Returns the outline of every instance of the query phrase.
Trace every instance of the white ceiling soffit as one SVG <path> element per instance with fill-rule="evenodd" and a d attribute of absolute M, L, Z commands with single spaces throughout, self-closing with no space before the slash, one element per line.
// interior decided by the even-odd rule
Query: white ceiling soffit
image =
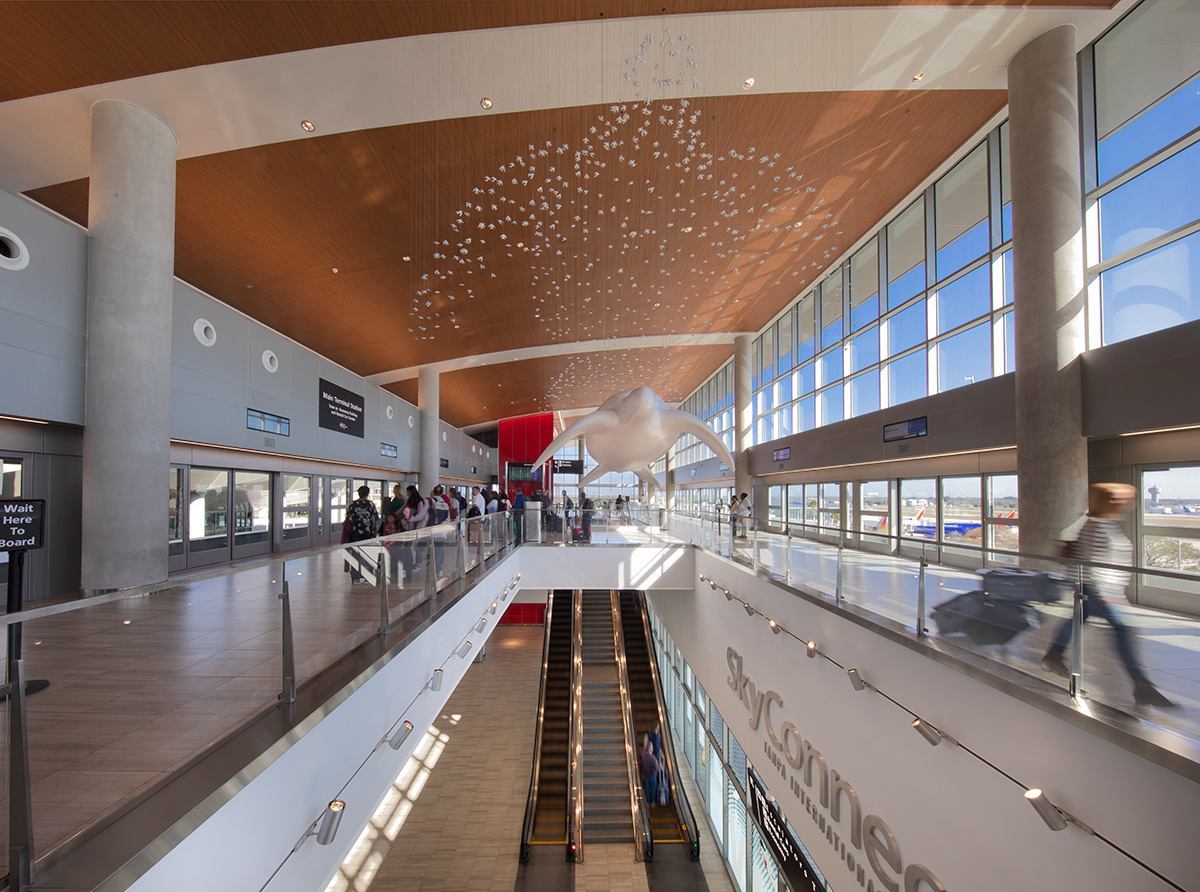
<path fill-rule="evenodd" d="M 91 105 L 102 99 L 126 100 L 159 115 L 176 131 L 181 159 L 316 136 L 425 121 L 637 100 L 739 94 L 747 77 L 754 76 L 754 92 L 928 89 L 1005 89 L 1007 61 L 1029 40 L 1060 24 L 1075 24 L 1080 47 L 1116 18 L 1116 11 L 1072 8 L 930 7 L 906 6 L 897 8 L 795 9 L 588 21 L 428 35 L 344 45 L 186 69 L 0 104 L 0 189 L 13 193 L 88 176 Z M 317 124 L 312 136 L 300 128 L 302 119 Z M 490 112 L 479 105 L 485 95 L 494 101 Z"/>
<path fill-rule="evenodd" d="M 572 356 L 587 353 L 642 349 L 664 349 L 674 347 L 694 347 L 733 344 L 737 336 L 754 334 L 749 332 L 720 332 L 722 333 L 662 335 L 608 339 L 544 345 L 448 359 L 431 365 L 442 373 L 472 368 L 558 356 Z M 421 366 L 413 366 L 374 374 L 364 378 L 370 383 L 381 387 L 401 381 L 416 379 Z"/>

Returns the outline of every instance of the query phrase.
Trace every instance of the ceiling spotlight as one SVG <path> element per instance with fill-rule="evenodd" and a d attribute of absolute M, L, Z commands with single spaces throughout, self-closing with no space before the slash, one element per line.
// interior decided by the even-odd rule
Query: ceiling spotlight
<path fill-rule="evenodd" d="M 1050 829 L 1054 831 L 1060 831 L 1066 828 L 1067 823 L 1062 812 L 1052 803 L 1046 797 L 1041 789 L 1034 788 L 1026 791 L 1025 797 L 1035 809 Z"/>
<path fill-rule="evenodd" d="M 923 78 L 923 72 L 918 72 L 912 79 L 912 83 L 916 83 L 920 82 Z"/>
<path fill-rule="evenodd" d="M 781 626 L 779 626 L 775 620 L 771 619 L 768 622 L 774 634 L 781 634 L 782 630 Z"/>
<path fill-rule="evenodd" d="M 815 641 L 810 640 L 806 642 L 806 650 L 808 658 L 816 658 L 818 651 Z"/>
<path fill-rule="evenodd" d="M 475 629 L 477 632 L 482 633 L 487 623 L 487 619 L 482 617 L 476 625 Z"/>
<path fill-rule="evenodd" d="M 473 645 L 471 641 L 467 640 L 459 649 L 456 654 L 461 658 L 465 658 L 467 654 L 471 649 Z"/>
<path fill-rule="evenodd" d="M 490 608 L 490 613 L 494 616 L 496 614 L 498 607 L 497 601 L 493 601 Z"/>
<path fill-rule="evenodd" d="M 301 122 L 301 126 L 304 131 L 311 133 L 315 131 L 315 126 L 312 121 L 305 120 Z"/>
<path fill-rule="evenodd" d="M 434 672 L 430 682 L 430 689 L 435 692 L 440 691 L 442 686 L 443 670 L 439 668 L 434 670 Z"/>
<path fill-rule="evenodd" d="M 857 669 L 851 668 L 853 669 L 848 670 L 848 675 L 855 690 L 860 691 L 865 690 L 867 686 L 860 676 Z"/>
<path fill-rule="evenodd" d="M 750 616 L 754 616 L 756 611 L 752 606 L 747 603 L 743 603 L 743 606 L 746 612 Z"/>
<path fill-rule="evenodd" d="M 481 107 L 486 110 L 491 109 L 493 105 L 493 101 L 487 97 L 483 97 L 480 101 Z"/>
<path fill-rule="evenodd" d="M 755 78 L 752 76 L 746 78 L 743 83 L 743 89 L 748 90 L 754 86 L 755 82 Z"/>
<path fill-rule="evenodd" d="M 714 580 L 709 579 L 708 582 L 709 584 L 711 589 L 715 591 L 717 586 Z"/>
<path fill-rule="evenodd" d="M 681 231 L 685 233 L 690 233 L 694 227 L 690 226 L 686 226 L 688 227 L 683 227 Z"/>
<path fill-rule="evenodd" d="M 725 597 L 730 601 L 733 601 L 733 595 L 727 588 L 724 592 Z"/>
<path fill-rule="evenodd" d="M 403 255 L 402 260 L 406 262 L 410 262 L 412 258 L 408 255 Z"/>

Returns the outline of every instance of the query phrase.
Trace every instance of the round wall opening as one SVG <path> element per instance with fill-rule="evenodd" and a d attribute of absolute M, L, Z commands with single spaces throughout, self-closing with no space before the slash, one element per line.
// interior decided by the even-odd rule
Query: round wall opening
<path fill-rule="evenodd" d="M 265 369 L 270 373 L 274 373 L 278 370 L 279 362 L 277 355 L 272 350 L 265 350 L 262 355 L 262 362 Z"/>
<path fill-rule="evenodd" d="M 193 323 L 193 332 L 198 342 L 207 347 L 214 346 L 217 337 L 215 327 L 207 319 L 199 318 Z"/>
<path fill-rule="evenodd" d="M 394 408 L 390 405 L 386 407 L 385 412 L 387 419 L 391 420 L 394 416 Z"/>
<path fill-rule="evenodd" d="M 15 271 L 23 269 L 29 265 L 30 255 L 23 241 L 14 233 L 4 227 L 0 227 L 0 269 L 6 269 Z"/>
<path fill-rule="evenodd" d="M 407 421 L 408 425 L 410 428 L 414 427 L 414 417 L 411 415 L 409 415 Z"/>

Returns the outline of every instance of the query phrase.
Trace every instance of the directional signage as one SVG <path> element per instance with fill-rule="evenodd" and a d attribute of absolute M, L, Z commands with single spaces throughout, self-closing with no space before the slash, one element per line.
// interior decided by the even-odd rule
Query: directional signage
<path fill-rule="evenodd" d="M 43 547 L 44 531 L 44 512 L 45 500 L 8 500 L 0 501 L 0 551 L 18 551 Z"/>
<path fill-rule="evenodd" d="M 820 886 L 816 878 L 816 873 L 806 859 L 783 820 L 769 799 L 753 772 L 747 772 L 748 788 L 752 814 L 763 831 L 763 836 L 771 849 L 780 868 L 784 873 L 793 889 L 799 892 L 819 892 Z"/>

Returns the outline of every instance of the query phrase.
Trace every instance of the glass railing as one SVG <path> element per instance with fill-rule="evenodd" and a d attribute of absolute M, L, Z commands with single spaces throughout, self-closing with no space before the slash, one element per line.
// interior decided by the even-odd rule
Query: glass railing
<path fill-rule="evenodd" d="M 1136 577 L 1140 587 L 1175 591 L 1184 599 L 1194 594 L 1200 609 L 1200 575 L 1127 567 L 1043 555 L 839 529 L 805 530 L 805 535 L 794 535 L 787 527 L 717 514 L 698 516 L 670 513 L 666 523 L 670 536 L 732 559 L 844 607 L 894 620 L 912 635 L 1013 668 L 1056 685 L 1079 700 L 1108 704 L 1148 724 L 1200 742 L 1200 617 L 1131 604 L 1109 587 L 1109 596 L 1098 601 L 1091 580 Z M 655 509 L 646 509 L 645 520 L 656 523 Z"/>
<path fill-rule="evenodd" d="M 514 522 L 508 515 L 490 515 L 369 540 L 326 547 L 178 578 L 153 586 L 51 605 L 33 604 L 3 619 L 11 639 L 21 636 L 21 660 L 8 666 L 24 673 L 26 696 L 9 696 L 3 719 L 8 786 L 19 794 L 29 784 L 30 809 L 10 794 L 0 812 L 0 833 L 13 840 L 0 859 L 6 869 L 11 848 L 24 845 L 32 858 L 59 857 L 73 838 L 150 792 L 208 748 L 280 702 L 292 700 L 304 683 L 383 632 L 409 628 L 401 619 L 423 605 L 437 607 L 447 588 L 514 544 Z M 28 733 L 21 734 L 20 711 L 26 716 Z M 430 613 L 428 608 L 412 617 L 417 622 Z M 10 683 L 5 692 L 18 695 L 19 687 Z"/>

